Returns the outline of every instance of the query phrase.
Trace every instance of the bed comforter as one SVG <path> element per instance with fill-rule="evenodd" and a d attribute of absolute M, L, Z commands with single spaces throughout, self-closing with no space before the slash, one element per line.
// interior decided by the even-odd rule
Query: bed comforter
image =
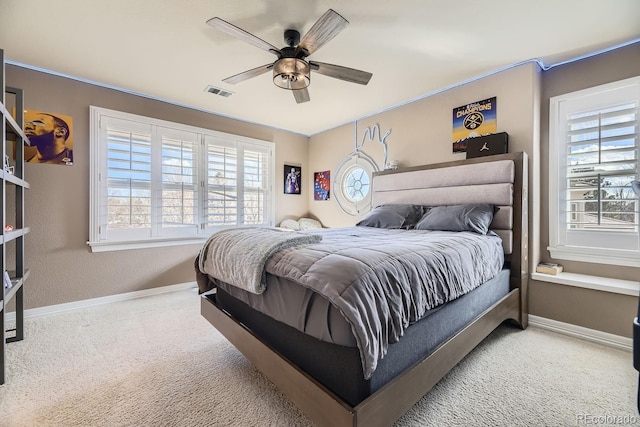
<path fill-rule="evenodd" d="M 409 325 L 423 317 L 426 311 L 461 296 L 494 277 L 503 268 L 504 258 L 501 240 L 498 236 L 463 232 L 379 229 L 367 227 L 350 227 L 307 231 L 306 233 L 323 235 L 322 242 L 284 249 L 271 256 L 265 266 L 266 273 L 290 279 L 322 295 L 338 308 L 349 323 L 359 348 L 365 379 L 370 378 L 379 361 L 386 353 L 388 345 L 397 341 Z"/>

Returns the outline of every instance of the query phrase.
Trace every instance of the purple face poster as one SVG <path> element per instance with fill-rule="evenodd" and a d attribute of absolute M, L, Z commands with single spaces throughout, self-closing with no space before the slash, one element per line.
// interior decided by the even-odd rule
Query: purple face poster
<path fill-rule="evenodd" d="M 301 194 L 301 167 L 299 166 L 284 165 L 284 194 Z"/>

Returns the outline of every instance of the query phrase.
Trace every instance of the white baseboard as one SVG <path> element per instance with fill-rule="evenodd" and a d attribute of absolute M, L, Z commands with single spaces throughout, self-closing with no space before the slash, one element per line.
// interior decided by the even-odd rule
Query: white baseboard
<path fill-rule="evenodd" d="M 142 290 L 83 300 L 67 303 L 54 305 L 24 310 L 24 318 L 31 318 L 86 308 L 99 305 L 149 296 L 188 289 L 197 287 L 196 282 L 187 282 L 179 284 L 171 285 Z M 15 312 L 7 312 L 5 320 L 11 322 L 15 322 Z"/>
<path fill-rule="evenodd" d="M 612 347 L 630 351 L 633 349 L 633 339 L 600 331 L 579 326 L 533 315 L 529 315 L 529 325 L 578 338 L 588 341 L 606 345 Z"/>

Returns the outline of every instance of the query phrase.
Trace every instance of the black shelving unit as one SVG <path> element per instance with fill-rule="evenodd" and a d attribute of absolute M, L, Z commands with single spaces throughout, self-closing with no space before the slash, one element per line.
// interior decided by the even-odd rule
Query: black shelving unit
<path fill-rule="evenodd" d="M 5 66 L 4 51 L 0 49 L 0 80 L 2 84 L 2 96 L 0 106 L 0 113 L 2 117 L 2 133 L 3 141 L 0 174 L 1 188 L 0 209 L 2 213 L 2 223 L 0 228 L 1 238 L 0 274 L 9 273 L 11 285 L 7 286 L 4 279 L 1 293 L 0 291 L 0 330 L 2 334 L 0 341 L 0 384 L 5 383 L 6 344 L 24 339 L 24 285 L 29 273 L 24 264 L 24 249 L 25 237 L 29 230 L 24 221 L 24 197 L 29 185 L 24 178 L 24 146 L 30 143 L 23 132 L 24 118 L 24 98 L 22 89 L 7 87 L 5 83 Z M 13 301 L 15 308 L 15 326 L 8 330 L 7 313 L 8 304 Z M 6 227 L 11 224 L 11 229 Z"/>

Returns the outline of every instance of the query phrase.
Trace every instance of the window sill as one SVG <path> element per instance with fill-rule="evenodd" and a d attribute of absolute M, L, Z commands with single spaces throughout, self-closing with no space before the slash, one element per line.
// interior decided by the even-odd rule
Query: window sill
<path fill-rule="evenodd" d="M 552 258 L 562 260 L 566 260 L 582 262 L 636 267 L 640 267 L 640 258 L 638 250 L 621 250 L 594 248 L 581 248 L 577 247 L 549 246 L 547 248 Z"/>
<path fill-rule="evenodd" d="M 634 281 L 616 279 L 580 274 L 563 272 L 556 275 L 546 274 L 534 272 L 530 274 L 533 280 L 566 285 L 583 288 L 626 295 L 639 296 L 640 282 Z"/>
<path fill-rule="evenodd" d="M 121 242 L 87 242 L 91 249 L 91 253 L 140 249 L 189 245 L 201 245 L 206 242 L 207 238 L 180 239 L 166 240 L 141 241 Z"/>

